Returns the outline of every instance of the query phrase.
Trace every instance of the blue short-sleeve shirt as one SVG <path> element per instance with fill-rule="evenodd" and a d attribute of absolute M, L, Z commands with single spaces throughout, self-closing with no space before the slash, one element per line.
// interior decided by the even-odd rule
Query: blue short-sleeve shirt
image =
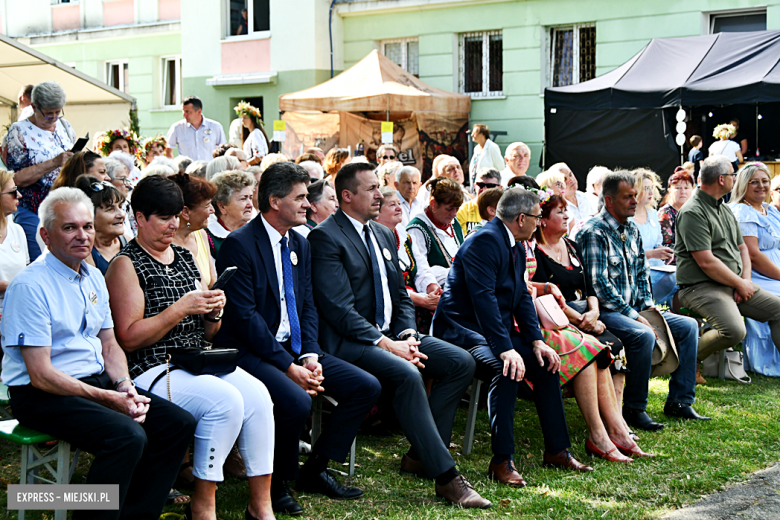
<path fill-rule="evenodd" d="M 2 381 L 9 386 L 25 385 L 30 383 L 30 378 L 19 346 L 51 347 L 51 361 L 55 368 L 77 379 L 101 373 L 104 369 L 101 341 L 97 336 L 101 329 L 114 328 L 109 303 L 109 295 L 104 279 L 99 270 L 83 261 L 78 274 L 52 254 L 48 253 L 42 256 L 19 273 L 6 290 L 2 320 L 0 324 L 1 341 L 4 354 L 2 365 Z"/>

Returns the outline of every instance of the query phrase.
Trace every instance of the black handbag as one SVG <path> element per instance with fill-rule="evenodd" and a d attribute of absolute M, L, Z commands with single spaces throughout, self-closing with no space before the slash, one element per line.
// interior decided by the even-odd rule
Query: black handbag
<path fill-rule="evenodd" d="M 177 348 L 169 350 L 171 357 L 171 363 L 181 368 L 194 375 L 217 375 L 226 374 L 234 372 L 237 366 L 239 355 L 238 349 L 230 348 L 208 348 L 186 347 L 184 348 Z"/>
<path fill-rule="evenodd" d="M 171 401 L 170 371 L 183 369 L 194 375 L 218 375 L 231 373 L 236 370 L 239 356 L 239 349 L 227 348 L 213 348 L 183 347 L 170 350 L 167 357 L 166 370 L 158 375 L 152 382 L 147 391 L 151 392 L 156 383 L 165 376 L 167 380 L 167 386 L 168 400 Z"/>

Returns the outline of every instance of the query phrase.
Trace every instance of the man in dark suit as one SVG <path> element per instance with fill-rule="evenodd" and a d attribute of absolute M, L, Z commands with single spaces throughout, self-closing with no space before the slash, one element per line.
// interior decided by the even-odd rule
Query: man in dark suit
<path fill-rule="evenodd" d="M 379 397 L 381 386 L 375 377 L 335 357 L 323 354 L 318 344 L 318 318 L 312 295 L 310 250 L 308 242 L 291 228 L 306 223 L 308 173 L 300 166 L 287 162 L 271 165 L 264 173 L 258 186 L 259 216 L 227 237 L 221 248 L 217 266 L 220 272 L 231 266 L 239 268 L 224 289 L 230 302 L 225 308 L 224 323 L 215 339 L 216 346 L 238 348 L 241 352 L 239 366 L 265 383 L 274 402 L 275 438 L 274 466 L 271 495 L 274 512 L 299 515 L 303 510 L 292 496 L 285 481 L 298 479 L 297 488 L 302 491 L 320 493 L 335 499 L 355 499 L 363 494 L 360 489 L 343 487 L 326 471 L 328 460 L 344 461 L 362 421 Z M 310 414 L 312 398 L 326 389 L 339 402 L 298 477 L 299 437 Z"/>
<path fill-rule="evenodd" d="M 448 449 L 452 431 L 455 410 L 473 375 L 475 364 L 471 356 L 458 348 L 431 337 L 420 337 L 415 330 L 414 307 L 407 293 L 398 261 L 395 237 L 390 230 L 371 221 L 379 212 L 381 197 L 378 178 L 367 163 L 354 163 L 344 166 L 337 174 L 335 183 L 340 209 L 311 231 L 308 238 L 312 248 L 312 275 L 315 299 L 320 313 L 320 343 L 331 353 L 373 374 L 394 393 L 393 404 L 401 426 L 412 446 L 401 462 L 401 471 L 436 478 L 436 494 L 464 507 L 490 507 L 491 503 L 481 497 L 457 470 Z M 423 377 L 435 379 L 431 393 L 427 396 Z"/>
<path fill-rule="evenodd" d="M 533 394 L 545 441 L 544 463 L 581 471 L 593 469 L 578 462 L 568 450 L 570 443 L 563 405 L 558 374 L 561 359 L 554 350 L 544 344 L 533 302 L 525 281 L 525 249 L 516 242 L 530 239 L 541 217 L 539 199 L 536 191 L 515 188 L 506 191 L 497 205 L 497 216 L 465 243 L 455 256 L 447 280 L 447 290 L 443 293 L 434 317 L 433 330 L 436 336 L 467 349 L 480 365 L 484 365 L 492 375 L 489 390 L 489 413 L 494 456 L 489 467 L 490 478 L 509 485 L 524 487 L 526 483 L 513 464 L 514 443 L 513 428 L 515 402 L 524 376 L 533 384 Z M 519 331 L 513 326 L 516 319 Z"/>

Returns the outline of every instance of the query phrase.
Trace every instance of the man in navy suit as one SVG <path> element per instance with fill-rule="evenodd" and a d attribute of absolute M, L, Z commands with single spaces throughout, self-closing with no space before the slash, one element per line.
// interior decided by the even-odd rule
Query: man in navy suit
<path fill-rule="evenodd" d="M 492 376 L 488 398 L 493 456 L 489 468 L 489 478 L 521 488 L 527 484 L 513 464 L 514 444 L 514 406 L 523 377 L 533 383 L 533 394 L 545 442 L 544 463 L 580 471 L 593 471 L 588 467 L 578 462 L 568 450 L 570 443 L 563 405 L 558 374 L 561 360 L 554 350 L 544 344 L 532 298 L 527 289 L 525 274 L 525 249 L 517 242 L 530 239 L 541 217 L 539 198 L 535 191 L 516 188 L 505 191 L 497 206 L 497 216 L 487 224 L 460 248 L 454 259 L 448 276 L 446 289 L 441 298 L 434 317 L 433 330 L 437 337 L 467 349 L 481 367 L 487 368 Z M 519 331 L 513 326 L 516 319 Z"/>
<path fill-rule="evenodd" d="M 459 348 L 432 337 L 417 335 L 413 303 L 408 294 L 398 261 L 395 237 L 389 229 L 372 221 L 378 215 L 382 198 L 377 177 L 367 163 L 351 163 L 338 170 L 335 183 L 340 208 L 310 232 L 308 239 L 312 246 L 314 295 L 321 317 L 320 342 L 330 353 L 373 374 L 394 393 L 393 405 L 402 428 L 412 447 L 401 459 L 401 471 L 434 478 L 436 493 L 453 503 L 465 507 L 487 508 L 492 504 L 480 496 L 458 471 L 448 449 L 456 409 L 473 376 L 475 364 L 470 355 Z M 431 392 L 427 396 L 424 377 L 434 380 Z"/>
<path fill-rule="evenodd" d="M 329 460 L 344 461 L 362 421 L 379 397 L 381 386 L 375 377 L 335 357 L 324 354 L 318 344 L 318 317 L 312 294 L 311 275 L 311 257 L 308 242 L 291 228 L 306 223 L 308 173 L 300 166 L 287 162 L 273 164 L 264 172 L 258 186 L 258 202 L 261 215 L 228 236 L 221 247 L 217 267 L 220 272 L 231 266 L 239 268 L 224 289 L 230 304 L 225 307 L 223 326 L 215 339 L 215 346 L 238 348 L 241 352 L 239 366 L 265 383 L 274 402 L 275 438 L 274 468 L 271 495 L 274 512 L 301 515 L 302 509 L 292 496 L 287 485 L 288 480 L 298 480 L 297 486 L 300 491 L 321 493 L 335 499 L 355 499 L 363 494 L 361 489 L 343 487 L 326 471 Z M 299 437 L 310 414 L 312 398 L 327 389 L 327 394 L 339 402 L 298 476 Z"/>

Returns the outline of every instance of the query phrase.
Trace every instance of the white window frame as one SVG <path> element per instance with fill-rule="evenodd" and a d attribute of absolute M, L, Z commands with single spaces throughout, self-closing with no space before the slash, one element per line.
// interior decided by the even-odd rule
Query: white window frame
<path fill-rule="evenodd" d="M 160 57 L 160 106 L 162 109 L 177 108 L 181 105 L 182 99 L 182 76 L 181 71 L 182 59 L 181 55 L 169 55 Z M 175 60 L 175 78 L 178 83 L 178 88 L 176 92 L 176 99 L 174 104 L 165 104 L 167 64 L 170 60 Z"/>
<path fill-rule="evenodd" d="M 554 39 L 551 33 L 556 30 L 573 30 L 573 56 L 579 56 L 580 52 L 580 29 L 587 28 L 596 28 L 596 22 L 588 22 L 590 23 L 569 24 L 565 25 L 545 26 L 542 50 L 543 71 L 541 91 L 542 96 L 545 88 L 551 88 L 554 74 L 553 45 Z M 580 83 L 580 61 L 576 58 L 573 65 L 573 84 Z"/>
<path fill-rule="evenodd" d="M 265 31 L 255 31 L 248 29 L 247 34 L 239 35 L 231 35 L 230 16 L 230 4 L 229 0 L 223 0 L 224 25 L 223 30 L 223 41 L 237 41 L 248 40 L 267 39 L 271 37 L 271 33 L 270 29 Z M 254 2 L 251 0 L 247 0 L 248 20 L 249 24 L 254 25 Z M 271 2 L 269 2 L 269 14 L 271 7 Z"/>
<path fill-rule="evenodd" d="M 125 83 L 124 70 L 124 66 L 128 66 L 128 59 L 122 60 L 108 60 L 104 62 L 104 82 L 107 84 L 112 86 L 109 81 L 110 77 L 109 71 L 109 67 L 118 66 L 120 67 L 119 82 L 119 86 L 114 87 L 123 92 L 127 92 Z"/>
<path fill-rule="evenodd" d="M 411 42 L 418 42 L 418 67 L 419 65 L 419 37 L 408 37 L 406 38 L 401 38 L 382 40 L 380 42 L 380 49 L 383 55 L 386 56 L 385 47 L 388 44 L 400 43 L 402 51 L 401 52 L 401 68 L 408 72 L 408 49 L 407 44 Z"/>
<path fill-rule="evenodd" d="M 473 99 L 481 99 L 504 98 L 503 90 L 499 91 L 490 91 L 489 76 L 490 67 L 489 44 L 490 36 L 502 35 L 502 54 L 503 52 L 503 30 L 478 31 L 459 34 L 459 46 L 458 89 L 460 93 L 467 94 Z M 482 92 L 465 92 L 465 48 L 464 41 L 466 37 L 482 36 L 482 44 L 483 66 L 482 77 L 483 75 L 483 88 Z M 501 72 L 503 81 L 503 69 Z"/>
<path fill-rule="evenodd" d="M 703 12 L 702 15 L 702 34 L 705 35 L 713 34 L 715 19 L 719 17 L 727 17 L 744 15 L 761 14 L 768 15 L 766 6 L 760 7 L 737 9 Z"/>

